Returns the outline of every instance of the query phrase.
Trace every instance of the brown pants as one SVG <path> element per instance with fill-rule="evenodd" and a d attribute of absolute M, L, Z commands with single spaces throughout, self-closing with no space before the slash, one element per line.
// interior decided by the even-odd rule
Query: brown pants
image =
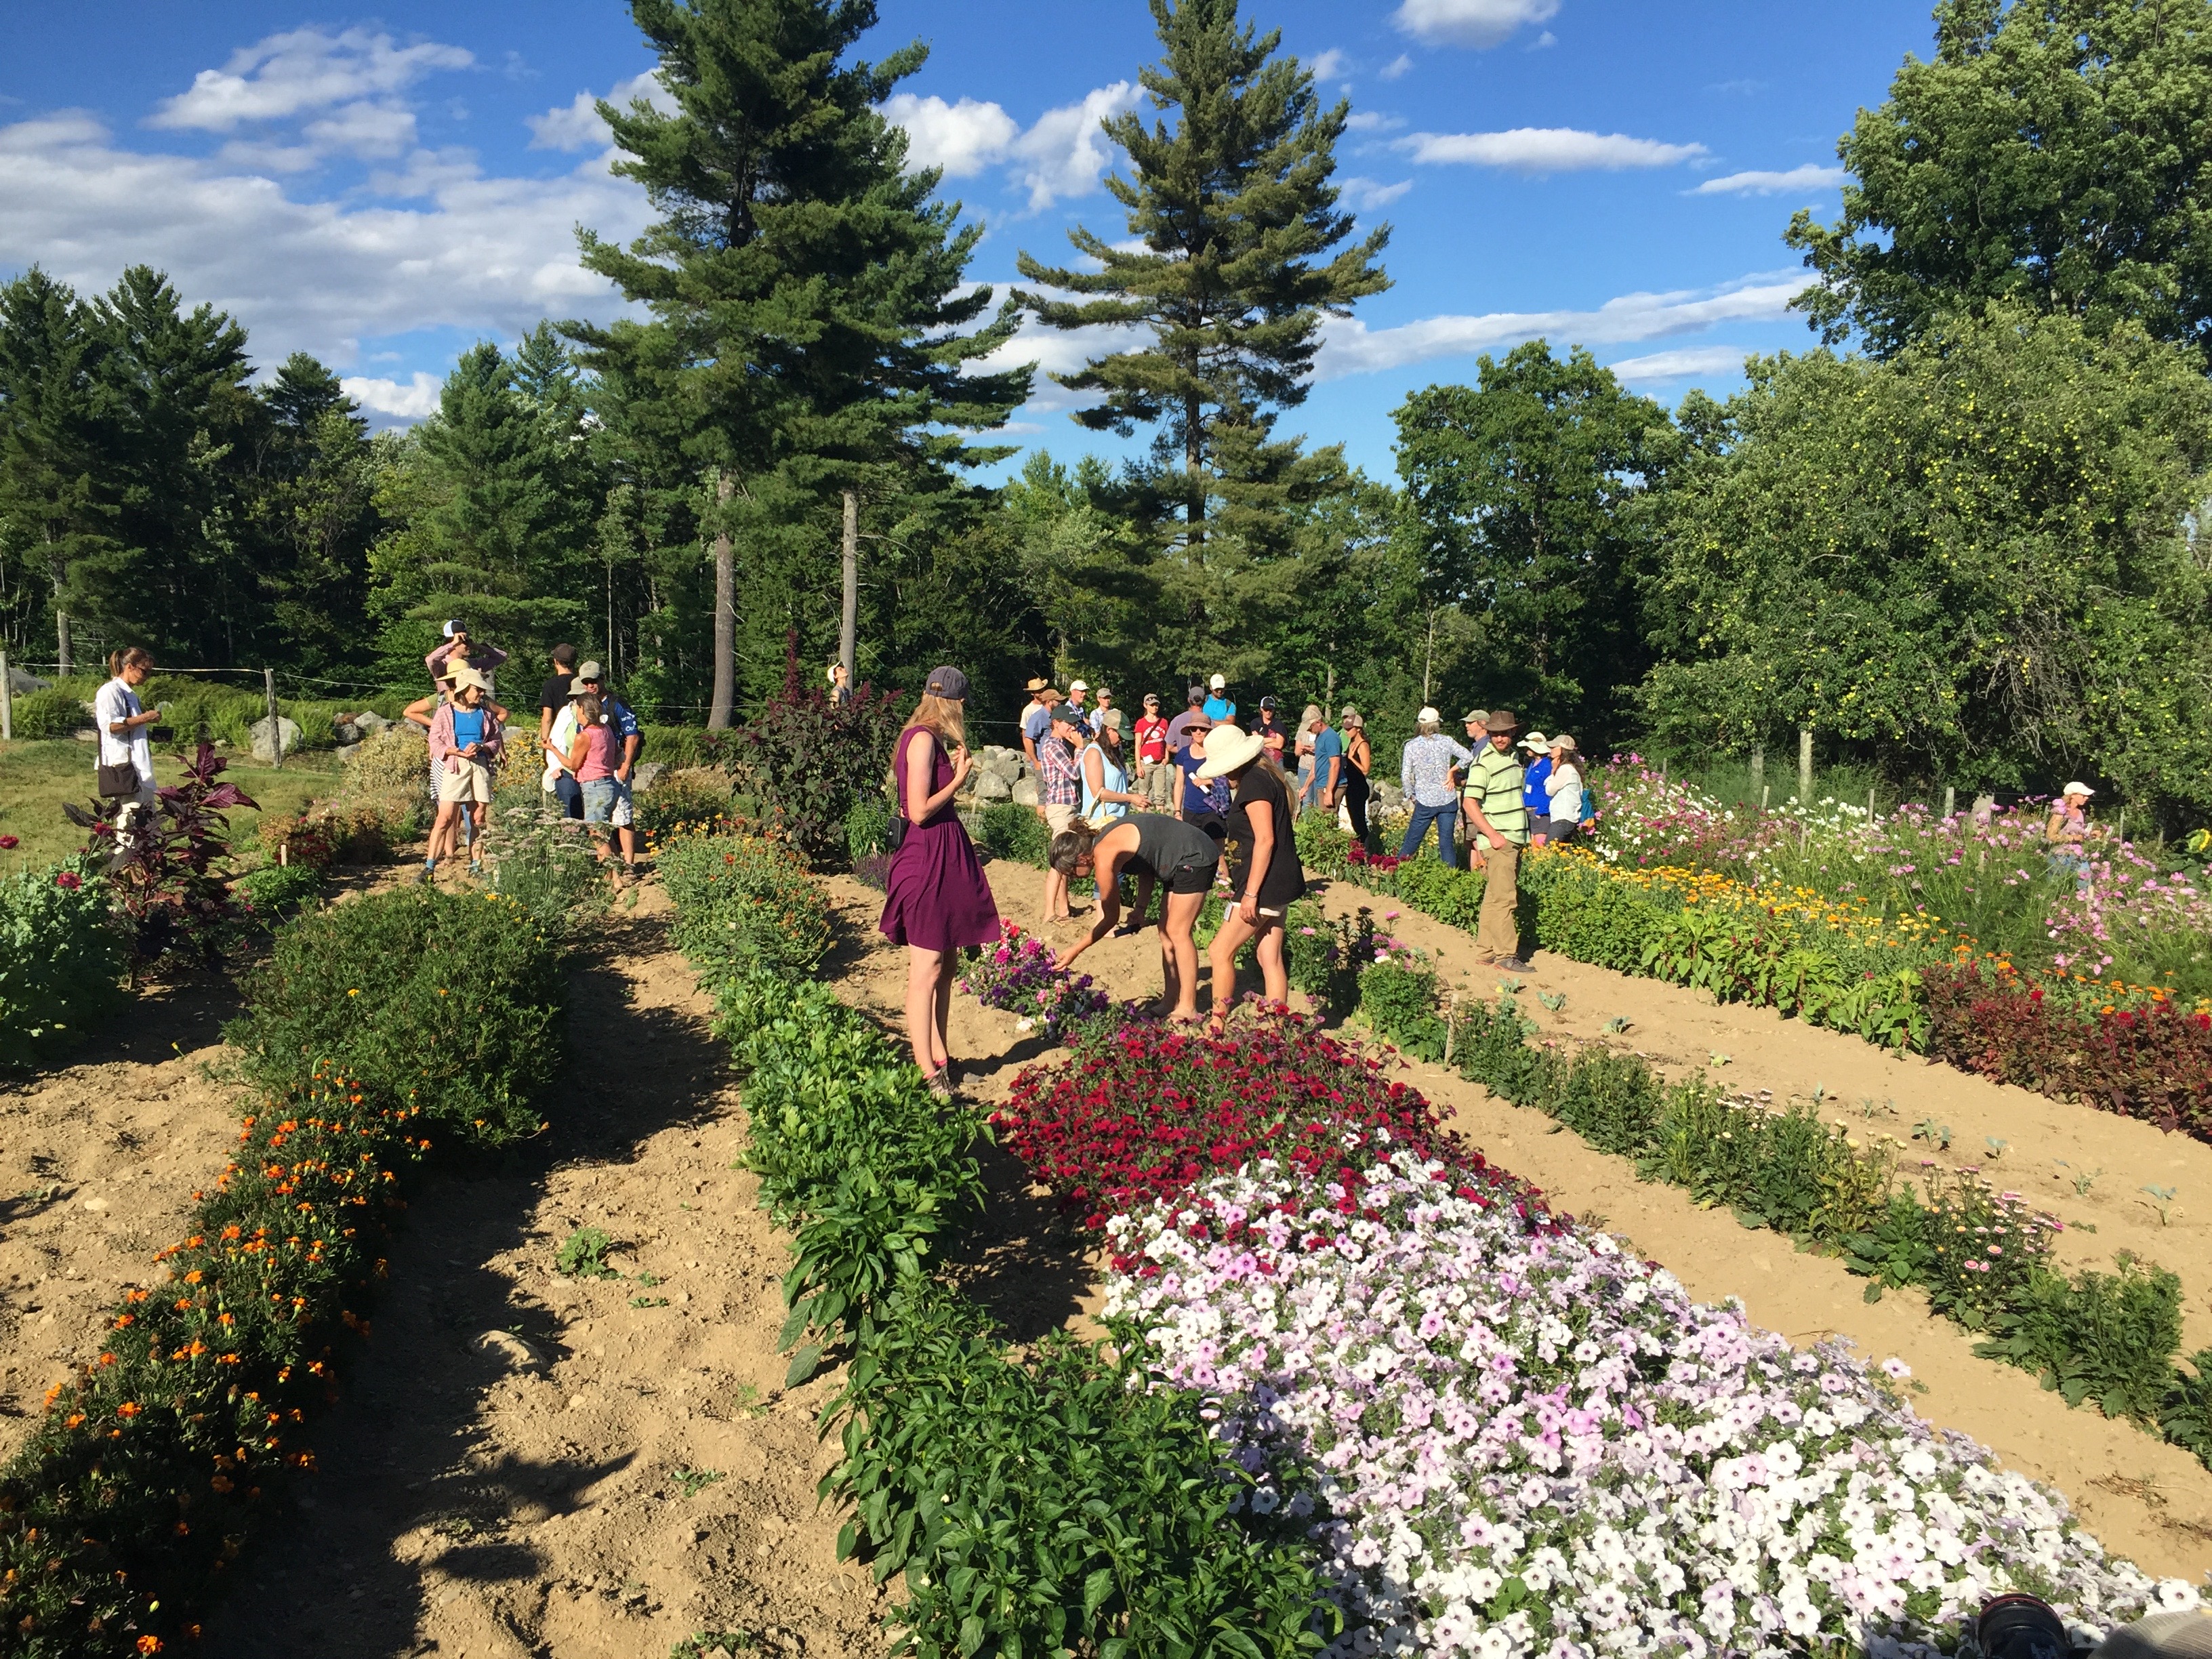
<path fill-rule="evenodd" d="M 1521 848 L 1510 842 L 1501 849 L 1484 840 L 1486 884 L 1477 932 L 1478 948 L 1496 957 L 1513 957 L 1518 955 L 1517 908 L 1517 866 Z"/>

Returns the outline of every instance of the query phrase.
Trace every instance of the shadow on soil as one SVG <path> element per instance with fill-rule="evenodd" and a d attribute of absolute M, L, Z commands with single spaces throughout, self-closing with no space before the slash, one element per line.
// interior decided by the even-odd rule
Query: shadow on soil
<path fill-rule="evenodd" d="M 526 1530 L 580 1504 L 575 1494 L 618 1470 L 627 1460 L 472 1462 L 482 1397 L 495 1387 L 543 1389 L 551 1407 L 553 1383 L 526 1379 L 472 1343 L 486 1331 L 513 1332 L 553 1361 L 564 1353 L 550 1319 L 508 1301 L 509 1279 L 479 1265 L 522 1243 L 550 1173 L 562 1164 L 628 1161 L 646 1137 L 712 1116 L 726 1055 L 699 1024 L 667 1010 L 637 1010 L 626 1000 L 626 980 L 594 964 L 666 949 L 665 918 L 611 920 L 574 955 L 568 1023 L 571 1068 L 545 1104 L 554 1127 L 544 1140 L 481 1167 L 443 1172 L 423 1182 L 392 1244 L 388 1280 L 370 1339 L 341 1369 L 342 1400 L 314 1433 L 319 1474 L 274 1492 L 223 1600 L 208 1620 L 205 1651 L 234 1659 L 382 1659 L 434 1650 L 416 1644 L 423 1611 L 420 1569 L 393 1559 L 394 1540 L 428 1525 L 459 1544 L 440 1554 L 441 1571 L 533 1604 L 543 1560 Z M 532 1638 L 514 1628 L 519 1651 L 534 1651 Z"/>

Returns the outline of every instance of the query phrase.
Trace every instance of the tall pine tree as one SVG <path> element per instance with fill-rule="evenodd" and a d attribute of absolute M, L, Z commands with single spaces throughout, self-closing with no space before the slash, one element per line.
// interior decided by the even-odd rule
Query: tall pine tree
<path fill-rule="evenodd" d="M 1389 235 L 1387 225 L 1345 246 L 1355 228 L 1331 179 L 1349 106 L 1320 106 L 1311 76 L 1294 58 L 1276 56 L 1280 34 L 1240 25 L 1237 0 L 1150 0 L 1164 58 L 1139 76 L 1156 109 L 1177 112 L 1175 126 L 1131 112 L 1107 119 L 1103 129 L 1127 155 L 1134 176 L 1107 179 L 1141 248 L 1131 250 L 1082 227 L 1069 233 L 1075 249 L 1099 269 L 1053 267 L 1024 253 L 1022 276 L 1051 291 L 1018 295 L 1048 325 L 1064 329 L 1133 325 L 1152 335 L 1148 343 L 1097 357 L 1061 383 L 1100 398 L 1075 415 L 1085 427 L 1126 435 L 1153 427 L 1157 489 L 1182 513 L 1182 547 L 1163 567 L 1163 612 L 1187 665 L 1257 671 L 1265 655 L 1248 645 L 1248 624 L 1291 598 L 1281 566 L 1295 556 L 1297 518 L 1341 470 L 1340 457 L 1307 457 L 1273 433 L 1278 414 L 1304 398 L 1323 320 L 1389 286 L 1377 258 Z"/>
<path fill-rule="evenodd" d="M 650 323 L 565 324 L 585 362 L 620 398 L 610 407 L 640 470 L 711 482 L 701 516 L 715 541 L 714 668 L 709 726 L 727 725 L 736 692 L 736 559 L 741 532 L 749 553 L 800 555 L 821 533 L 808 520 L 824 495 L 843 498 L 844 617 L 855 614 L 860 498 L 896 493 L 899 472 L 991 457 L 967 448 L 956 432 L 998 426 L 1028 396 L 1028 370 L 971 374 L 964 368 L 1010 339 L 1018 319 L 1011 304 L 978 329 L 994 299 L 989 289 L 963 289 L 963 271 L 981 228 L 955 230 L 958 204 L 933 202 L 937 171 L 906 172 L 907 139 L 873 108 L 923 63 L 927 48 L 911 44 L 875 65 L 848 57 L 877 18 L 874 0 L 632 0 L 633 17 L 659 54 L 659 80 L 678 108 L 599 106 L 624 156 L 614 170 L 642 183 L 662 218 L 627 249 L 582 232 L 583 261 L 651 311 Z M 750 587 L 776 596 L 814 591 L 805 564 L 754 569 Z"/>

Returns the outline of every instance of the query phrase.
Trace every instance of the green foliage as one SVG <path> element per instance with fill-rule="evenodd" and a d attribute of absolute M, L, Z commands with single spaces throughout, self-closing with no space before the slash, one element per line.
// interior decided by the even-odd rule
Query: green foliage
<path fill-rule="evenodd" d="M 90 693 L 80 694 L 75 686 L 64 684 L 15 696 L 12 708 L 12 727 L 17 740 L 53 739 L 69 737 L 76 730 L 91 728 L 94 719 L 83 706 Z"/>
<path fill-rule="evenodd" d="M 1400 864 L 1396 871 L 1396 896 L 1449 926 L 1473 931 L 1479 921 L 1486 881 L 1483 872 L 1448 866 L 1425 853 Z"/>
<path fill-rule="evenodd" d="M 1445 1025 L 1438 1009 L 1438 984 L 1432 970 L 1399 964 L 1376 964 L 1367 967 L 1358 976 L 1358 1005 L 1361 1018 L 1373 1029 L 1407 1051 L 1424 1059 L 1440 1060 L 1444 1051 Z"/>
<path fill-rule="evenodd" d="M 1662 406 L 1624 392 L 1610 372 L 1577 346 L 1562 361 L 1540 339 L 1516 347 L 1501 362 L 1481 356 L 1479 386 L 1437 386 L 1415 393 L 1396 411 L 1398 471 L 1406 488 L 1401 533 L 1416 542 L 1431 603 L 1467 596 L 1462 608 L 1500 647 L 1491 651 L 1483 694 L 1495 704 L 1544 710 L 1551 729 L 1616 729 L 1626 694 L 1650 662 L 1637 589 L 1650 540 L 1638 514 L 1638 497 L 1659 483 L 1679 441 Z"/>
<path fill-rule="evenodd" d="M 258 921 L 271 925 L 289 919 L 301 909 L 319 903 L 325 883 L 320 869 L 304 862 L 283 866 L 270 865 L 237 878 L 229 884 L 234 898 Z"/>
<path fill-rule="evenodd" d="M 1218 1465 L 1197 1397 L 1185 1390 L 1147 1389 L 1141 1340 L 1133 1328 L 1117 1333 L 1118 1358 L 1054 1331 L 1020 1364 L 991 1336 L 987 1319 L 972 1304 L 933 1286 L 919 1286 L 892 1304 L 881 1334 L 853 1370 L 836 1408 L 845 1415 L 842 1460 L 822 1484 L 857 1511 L 838 1536 L 839 1558 L 864 1554 L 879 1581 L 903 1572 L 908 1595 L 892 1617 L 904 1633 L 896 1650 L 927 1659 L 1080 1651 L 1116 1659 L 1164 1653 L 1223 1659 L 1317 1652 L 1340 1627 L 1341 1614 L 1322 1600 L 1296 1521 L 1271 1524 L 1237 1512 L 1250 1476 Z"/>
<path fill-rule="evenodd" d="M 2040 1374 L 2073 1407 L 2094 1399 L 2106 1417 L 2130 1419 L 2156 1430 L 2162 1409 L 2179 1381 L 2172 1358 L 2181 1346 L 2180 1284 L 2175 1275 L 2163 1269 L 2148 1268 L 2123 1252 L 2115 1275 L 2087 1271 L 2070 1280 L 2039 1267 L 2031 1274 L 2022 1302 L 1996 1317 L 1994 1340 L 1977 1346 L 1976 1352 Z"/>
<path fill-rule="evenodd" d="M 498 791 L 477 854 L 491 863 L 491 890 L 518 906 L 541 933 L 552 939 L 565 936 L 584 919 L 603 908 L 610 892 L 586 826 L 544 807 L 534 786 Z"/>
<path fill-rule="evenodd" d="M 1309 810 L 1295 820 L 1294 841 L 1300 864 L 1309 877 L 1333 879 L 1344 876 L 1352 837 L 1337 826 L 1333 813 Z"/>
<path fill-rule="evenodd" d="M 536 1103 L 561 1066 L 564 1000 L 558 960 L 529 915 L 514 902 L 489 894 L 459 896 L 430 890 L 376 894 L 303 916 L 279 932 L 271 958 L 246 979 L 247 1011 L 224 1031 L 256 1088 L 280 1098 L 306 1088 L 319 1072 L 332 1066 L 384 1097 L 412 1107 L 467 1144 L 496 1146 L 529 1137 L 541 1127 Z"/>
<path fill-rule="evenodd" d="M 620 1277 L 619 1272 L 606 1261 L 605 1257 L 616 1241 L 605 1230 L 586 1224 L 574 1229 L 556 1253 L 556 1269 L 569 1278 L 608 1279 Z"/>
<path fill-rule="evenodd" d="M 893 815 L 890 804 L 882 799 L 864 795 L 855 799 L 845 819 L 846 842 L 849 855 L 854 862 L 888 851 Z"/>
<path fill-rule="evenodd" d="M 2072 771 L 2116 781 L 2133 799 L 2212 804 L 2212 683 L 2200 647 L 2205 578 L 2185 523 L 2212 448 L 2212 393 L 2193 355 L 2130 333 L 2091 334 L 2077 319 L 2001 311 L 1945 323 L 1887 362 L 1814 355 L 1755 361 L 1749 389 L 1709 416 L 1717 435 L 1674 469 L 1662 514 L 1665 551 L 1653 584 L 1651 621 L 1671 654 L 1646 680 L 1644 709 L 1670 743 L 1737 750 L 1762 741 L 1775 754 L 1799 723 L 1881 760 L 1887 769 L 1980 787 L 2049 787 Z"/>
<path fill-rule="evenodd" d="M 124 935 L 109 916 L 109 890 L 81 860 L 66 865 L 16 872 L 0 877 L 0 1053 L 8 1068 L 37 1066 L 70 1046 L 127 1000 L 121 983 L 128 954 Z"/>
<path fill-rule="evenodd" d="M 678 911 L 675 938 L 678 948 L 711 983 L 743 978 L 757 968 L 799 977 L 811 974 L 830 949 L 833 933 L 829 906 L 819 888 L 807 878 L 804 861 L 785 843 L 745 835 L 682 837 L 660 852 L 659 865 L 664 883 Z"/>
<path fill-rule="evenodd" d="M 1042 868 L 1049 854 L 1050 831 L 1035 809 L 1004 800 L 986 805 L 981 811 L 975 836 L 976 842 L 994 857 Z"/>
<path fill-rule="evenodd" d="M 1936 8 L 1936 51 L 1928 60 L 1907 58 L 1882 106 L 1862 109 L 1838 150 L 1850 174 L 1839 223 L 1825 227 L 1801 210 L 1788 234 L 1821 282 L 1801 303 L 1832 342 L 1858 330 L 1878 353 L 1893 353 L 1957 309 L 2000 301 L 2080 317 L 2097 333 L 2134 321 L 2158 337 L 2202 345 L 2212 341 L 2212 256 L 2206 248 L 2201 190 L 2212 146 L 2201 114 L 2212 97 L 2212 9 L 2200 0 L 2145 5 L 2067 0 L 2008 8 L 1996 0 L 1946 0 Z"/>

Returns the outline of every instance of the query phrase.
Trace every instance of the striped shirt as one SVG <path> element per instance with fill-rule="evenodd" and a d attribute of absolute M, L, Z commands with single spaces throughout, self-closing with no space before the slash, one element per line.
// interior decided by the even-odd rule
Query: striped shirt
<path fill-rule="evenodd" d="M 1468 793 L 1474 797 L 1491 828 L 1516 845 L 1526 845 L 1529 839 L 1528 814 L 1524 795 L 1525 769 L 1520 763 L 1486 743 L 1469 773 Z"/>
<path fill-rule="evenodd" d="M 1066 741 L 1050 735 L 1036 742 L 1040 779 L 1040 805 L 1076 805 L 1079 796 L 1079 779 L 1076 761 Z"/>

